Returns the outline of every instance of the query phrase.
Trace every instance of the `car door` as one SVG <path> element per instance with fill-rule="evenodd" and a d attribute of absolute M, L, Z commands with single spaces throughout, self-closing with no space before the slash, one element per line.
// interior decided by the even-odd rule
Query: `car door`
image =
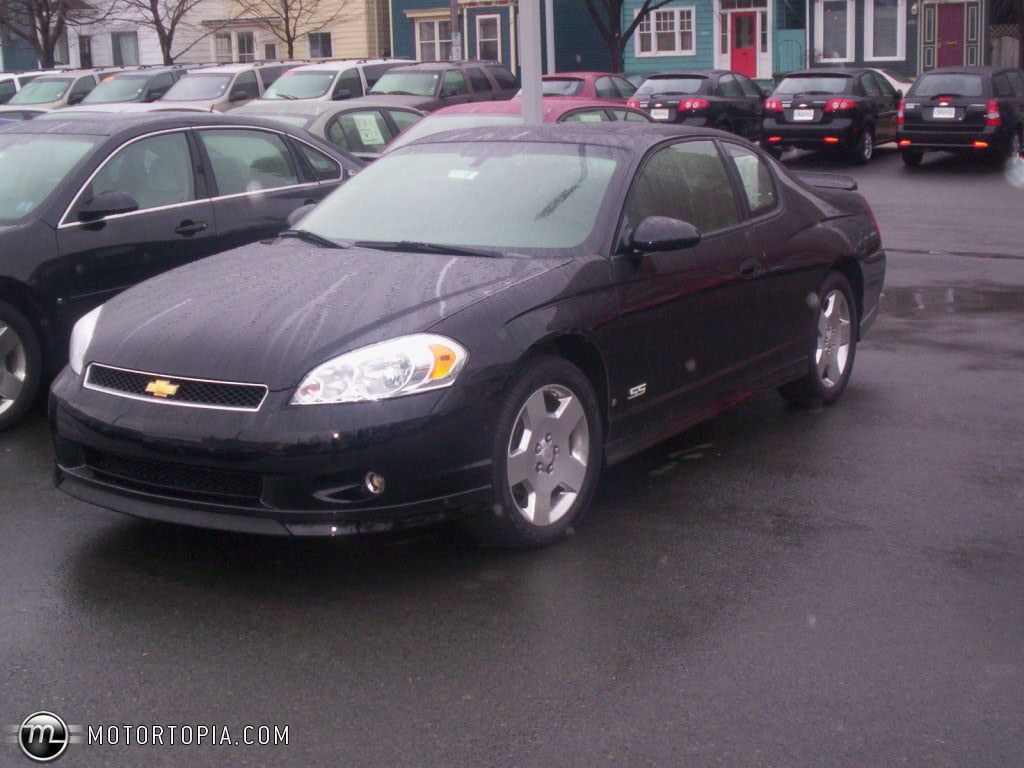
<path fill-rule="evenodd" d="M 741 75 L 735 75 L 735 77 L 740 86 L 744 99 L 743 105 L 745 122 L 743 130 L 741 134 L 751 139 L 756 139 L 760 137 L 763 108 L 764 95 L 760 88 L 751 80 Z"/>
<path fill-rule="evenodd" d="M 893 87 L 878 73 L 871 71 L 866 74 L 874 88 L 865 92 L 874 100 L 876 112 L 876 143 L 883 143 L 896 140 L 897 127 L 896 122 L 898 110 L 899 96 Z"/>
<path fill-rule="evenodd" d="M 462 72 L 458 70 L 451 69 L 445 71 L 440 84 L 439 97 L 442 106 L 448 106 L 470 102 L 472 98 L 468 84 Z"/>
<path fill-rule="evenodd" d="M 187 132 L 179 130 L 148 135 L 127 142 L 108 155 L 76 196 L 58 226 L 56 234 L 62 268 L 74 276 L 75 292 L 69 297 L 69 316 L 76 316 L 105 300 L 115 293 L 160 273 L 213 253 L 215 249 L 212 205 L 206 197 L 203 179 L 195 174 L 197 154 Z M 134 198 L 139 210 L 88 222 L 81 221 L 78 213 L 82 206 L 102 192 L 119 192 Z"/>
<path fill-rule="evenodd" d="M 620 98 L 625 99 L 629 99 L 635 94 L 637 87 L 623 77 L 613 77 L 612 80 L 618 92 Z"/>
<path fill-rule="evenodd" d="M 616 350 L 615 369 L 620 373 L 611 396 L 624 401 L 622 413 L 630 425 L 626 431 L 654 429 L 666 418 L 673 422 L 689 413 L 712 407 L 737 391 L 745 369 L 757 351 L 758 339 L 754 322 L 756 287 L 740 273 L 751 257 L 751 247 L 731 178 L 716 142 L 707 138 L 672 143 L 654 150 L 640 167 L 628 194 L 620 227 L 620 242 L 626 243 L 632 230 L 647 216 L 664 216 L 690 222 L 703 234 L 700 243 L 687 249 L 645 254 L 621 254 L 613 263 L 619 300 L 618 316 L 605 341 L 606 348 Z"/>
<path fill-rule="evenodd" d="M 620 100 L 621 97 L 611 77 L 603 76 L 596 79 L 594 84 L 595 92 L 595 97 L 603 99 Z"/>
<path fill-rule="evenodd" d="M 406 109 L 392 108 L 383 108 L 383 112 L 392 124 L 392 139 L 422 119 L 423 115 L 417 112 Z"/>
<path fill-rule="evenodd" d="M 881 90 L 875 81 L 870 72 L 864 72 L 857 78 L 858 90 L 863 96 L 860 100 L 865 114 L 865 123 L 870 123 L 874 125 L 876 143 L 884 141 L 890 130 L 885 117 L 885 101 Z"/>
<path fill-rule="evenodd" d="M 274 236 L 287 227 L 287 220 L 292 211 L 306 204 L 318 202 L 325 193 L 316 180 L 305 175 L 284 134 L 267 129 L 202 127 L 195 130 L 202 151 L 213 198 L 213 210 L 218 248 L 225 249 Z"/>
<path fill-rule="evenodd" d="M 712 118 L 714 127 L 722 127 L 735 133 L 742 135 L 749 118 L 745 106 L 745 99 L 739 83 L 732 74 L 723 74 L 719 78 L 715 93 L 718 98 L 717 113 Z"/>

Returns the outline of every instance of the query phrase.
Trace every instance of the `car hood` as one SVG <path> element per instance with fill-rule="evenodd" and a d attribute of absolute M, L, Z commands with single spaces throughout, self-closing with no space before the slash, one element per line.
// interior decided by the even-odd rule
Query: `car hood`
<path fill-rule="evenodd" d="M 289 238 L 240 248 L 166 273 L 119 294 L 105 304 L 87 355 L 88 361 L 163 375 L 266 384 L 273 390 L 294 388 L 311 368 L 341 353 L 393 337 L 425 330 L 469 305 L 564 264 L 569 259 L 496 258 L 397 253 L 355 248 L 332 250 Z"/>

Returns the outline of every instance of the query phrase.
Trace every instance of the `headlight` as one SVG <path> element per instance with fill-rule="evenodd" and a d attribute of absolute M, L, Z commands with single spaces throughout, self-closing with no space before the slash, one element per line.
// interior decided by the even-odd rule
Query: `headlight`
<path fill-rule="evenodd" d="M 294 394 L 291 403 L 297 405 L 326 404 L 373 401 L 438 389 L 451 386 L 468 359 L 468 352 L 455 341 L 442 336 L 430 334 L 417 334 L 390 340 L 355 350 L 328 361 L 308 373 Z"/>
<path fill-rule="evenodd" d="M 102 305 L 82 317 L 74 326 L 71 337 L 69 355 L 70 366 L 77 375 L 81 375 L 87 351 L 93 337 L 94 331 L 102 310 Z"/>

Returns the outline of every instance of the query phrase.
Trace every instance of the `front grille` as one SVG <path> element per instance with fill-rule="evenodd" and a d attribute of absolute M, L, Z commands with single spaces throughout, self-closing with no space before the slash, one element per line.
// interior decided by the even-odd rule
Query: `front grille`
<path fill-rule="evenodd" d="M 214 469 L 174 463 L 139 459 L 90 449 L 85 449 L 85 462 L 89 469 L 102 480 L 127 489 L 190 500 L 251 506 L 259 505 L 262 489 L 261 476 L 252 473 Z"/>
<path fill-rule="evenodd" d="M 171 404 L 231 410 L 258 411 L 267 393 L 267 386 L 228 382 L 217 382 L 152 374 L 122 369 L 91 363 L 87 372 L 85 386 L 113 394 Z M 164 397 L 159 396 L 152 391 L 156 384 L 164 384 Z"/>

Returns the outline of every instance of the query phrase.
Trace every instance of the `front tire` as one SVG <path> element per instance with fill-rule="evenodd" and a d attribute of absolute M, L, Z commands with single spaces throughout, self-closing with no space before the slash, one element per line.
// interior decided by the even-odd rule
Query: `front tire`
<path fill-rule="evenodd" d="M 799 405 L 808 405 L 818 402 L 829 405 L 837 401 L 844 391 L 851 375 L 856 353 L 859 318 L 854 294 L 846 277 L 837 272 L 831 272 L 818 293 L 816 320 L 816 331 L 808 354 L 809 372 L 803 377 L 780 388 L 780 394 L 789 402 Z"/>
<path fill-rule="evenodd" d="M 492 459 L 495 502 L 491 508 L 466 522 L 472 535 L 486 542 L 510 548 L 525 549 L 544 546 L 559 541 L 587 509 L 596 486 L 603 461 L 603 433 L 598 401 L 591 383 L 580 370 L 562 358 L 543 356 L 531 359 L 512 383 L 498 415 Z"/>
<path fill-rule="evenodd" d="M 42 357 L 40 341 L 33 325 L 20 311 L 8 303 L 0 301 L 0 431 L 10 428 L 20 421 L 35 402 L 42 378 Z"/>

